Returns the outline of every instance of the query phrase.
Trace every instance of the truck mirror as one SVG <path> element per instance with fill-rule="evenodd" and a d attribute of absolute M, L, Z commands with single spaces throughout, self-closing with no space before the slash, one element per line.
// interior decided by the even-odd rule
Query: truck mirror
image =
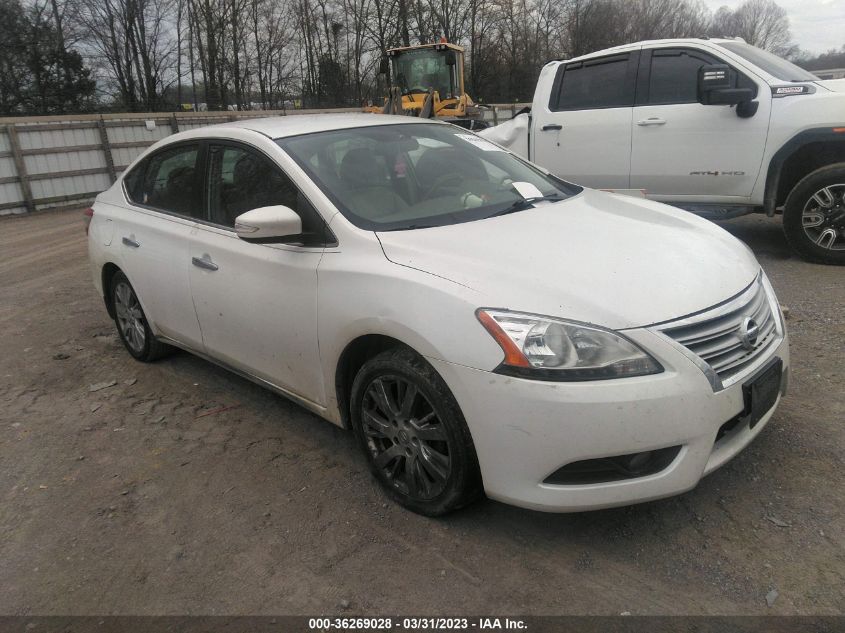
<path fill-rule="evenodd" d="M 755 115 L 759 107 L 759 101 L 747 100 L 737 104 L 736 113 L 740 118 L 749 118 Z"/>
<path fill-rule="evenodd" d="M 707 98 L 704 105 L 735 105 L 752 100 L 754 96 L 753 91 L 749 88 L 722 88 L 713 90 L 707 93 Z"/>
<path fill-rule="evenodd" d="M 724 64 L 702 65 L 698 72 L 698 101 L 705 105 L 724 105 L 737 106 L 737 115 L 743 118 L 752 117 L 756 112 L 759 104 L 753 101 L 755 94 L 751 88 L 738 88 L 732 87 L 730 66 Z"/>
<path fill-rule="evenodd" d="M 449 49 L 446 55 L 446 64 L 450 66 L 455 66 L 457 63 L 456 55 L 454 51 Z"/>
<path fill-rule="evenodd" d="M 710 97 L 714 91 L 731 88 L 731 84 L 730 67 L 725 64 L 711 64 L 703 65 L 698 69 L 697 86 L 698 99 L 700 103 L 707 105 L 711 104 Z"/>
<path fill-rule="evenodd" d="M 379 74 L 385 75 L 389 73 L 389 60 L 387 56 L 382 56 L 379 66 Z"/>

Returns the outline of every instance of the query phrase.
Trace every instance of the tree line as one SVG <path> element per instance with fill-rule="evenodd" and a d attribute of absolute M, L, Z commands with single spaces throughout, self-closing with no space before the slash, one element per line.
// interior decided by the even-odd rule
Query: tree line
<path fill-rule="evenodd" d="M 164 111 L 178 109 L 278 109 L 294 107 L 356 106 L 381 100 L 384 87 L 378 81 L 379 60 L 387 48 L 437 41 L 441 37 L 466 47 L 466 88 L 476 101 L 509 102 L 529 100 L 541 65 L 553 58 L 569 58 L 606 47 L 644 39 L 698 36 L 735 36 L 784 56 L 800 55 L 791 39 L 786 12 L 772 0 L 747 0 L 735 10 L 724 7 L 713 13 L 700 0 L 0 0 L 0 111 L 5 114 L 43 114 L 109 110 L 122 111 Z"/>

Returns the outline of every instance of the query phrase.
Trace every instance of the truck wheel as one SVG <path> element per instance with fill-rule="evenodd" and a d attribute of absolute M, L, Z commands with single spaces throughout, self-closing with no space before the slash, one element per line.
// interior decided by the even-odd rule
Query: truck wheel
<path fill-rule="evenodd" d="M 792 248 L 806 260 L 826 264 L 845 265 L 845 163 L 839 163 L 818 169 L 805 177 L 792 189 L 785 203 L 783 223 L 785 235 Z"/>

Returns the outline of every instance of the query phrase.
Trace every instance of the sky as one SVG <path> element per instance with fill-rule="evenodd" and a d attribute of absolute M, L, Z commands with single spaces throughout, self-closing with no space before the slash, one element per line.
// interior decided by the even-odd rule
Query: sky
<path fill-rule="evenodd" d="M 790 28 L 793 39 L 803 50 L 818 54 L 833 48 L 838 49 L 845 45 L 845 0 L 775 0 L 778 4 L 786 10 L 790 21 Z M 705 4 L 715 12 L 720 7 L 726 5 L 734 9 L 741 4 L 743 0 L 704 0 Z"/>

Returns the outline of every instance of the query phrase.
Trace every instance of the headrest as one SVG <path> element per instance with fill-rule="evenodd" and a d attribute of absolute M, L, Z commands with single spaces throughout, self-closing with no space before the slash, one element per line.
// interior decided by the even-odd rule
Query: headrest
<path fill-rule="evenodd" d="M 362 148 L 355 148 L 347 152 L 342 160 L 340 168 L 340 177 L 346 185 L 356 188 L 384 185 L 386 184 L 386 175 L 383 165 L 372 150 Z"/>

